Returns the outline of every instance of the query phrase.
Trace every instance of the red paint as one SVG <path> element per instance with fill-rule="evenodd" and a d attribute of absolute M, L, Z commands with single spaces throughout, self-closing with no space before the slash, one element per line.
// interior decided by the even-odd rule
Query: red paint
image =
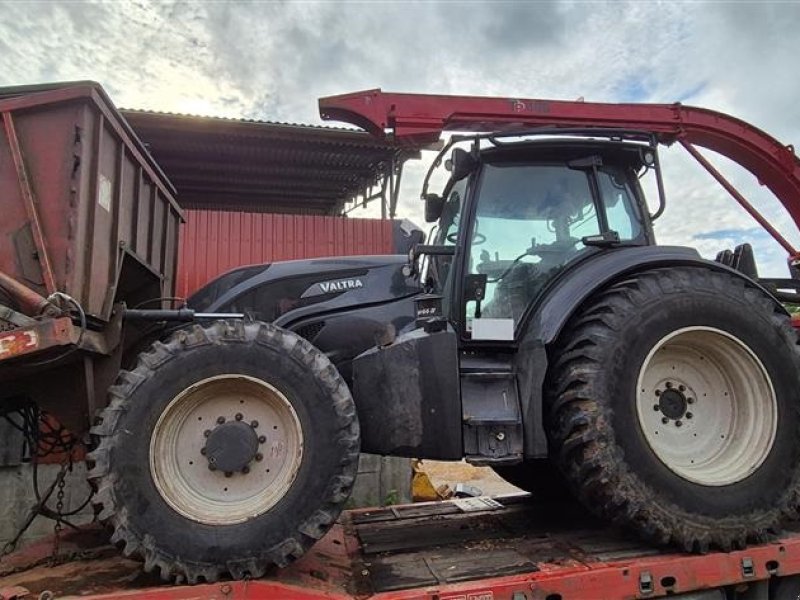
<path fill-rule="evenodd" d="M 799 313 L 792 315 L 792 325 L 797 328 L 800 329 L 800 313 Z"/>
<path fill-rule="evenodd" d="M 62 577 L 89 578 L 95 593 L 83 596 L 90 600 L 109 600 L 113 598 L 135 598 L 145 600 L 228 600 L 238 599 L 335 600 L 359 599 L 384 600 L 507 600 L 522 593 L 527 598 L 561 597 L 565 599 L 598 600 L 624 600 L 686 593 L 797 575 L 800 571 L 800 535 L 794 533 L 772 543 L 732 552 L 714 552 L 705 555 L 669 553 L 610 561 L 596 560 L 590 556 L 558 562 L 538 562 L 538 570 L 515 575 L 374 594 L 353 592 L 355 569 L 367 568 L 366 564 L 355 562 L 346 542 L 348 535 L 336 525 L 324 540 L 294 564 L 261 580 L 224 582 L 191 586 L 173 585 L 137 589 L 123 568 L 110 569 L 99 564 L 92 576 L 93 561 L 74 562 L 74 572 L 62 571 Z M 33 565 L 25 577 L 19 578 L 21 584 L 32 590 L 43 584 L 53 585 L 53 570 Z M 42 543 L 40 552 L 28 551 L 26 560 L 30 562 L 49 547 Z M 25 561 L 12 555 L 10 559 L 25 573 Z M 652 591 L 642 593 L 642 580 L 651 581 Z M 752 574 L 742 572 L 744 564 L 752 564 Z M 341 542 L 335 545 L 330 543 L 335 537 Z M 131 570 L 139 568 L 135 563 L 131 563 Z M 68 533 L 64 543 L 70 544 Z M 116 573 L 117 580 L 108 573 Z"/>
<path fill-rule="evenodd" d="M 506 98 L 384 93 L 379 89 L 319 99 L 319 109 L 323 119 L 346 121 L 364 128 L 381 138 L 387 128 L 393 128 L 396 141 L 416 143 L 436 142 L 444 130 L 501 131 L 545 126 L 558 127 L 596 127 L 634 129 L 654 133 L 662 144 L 670 144 L 677 140 L 713 150 L 731 159 L 748 170 L 780 200 L 796 223 L 800 227 L 800 163 L 791 146 L 785 146 L 765 132 L 743 121 L 719 112 L 677 104 L 616 104 Z"/>
<path fill-rule="evenodd" d="M 392 221 L 386 220 L 244 212 L 188 210 L 185 212 L 186 222 L 182 227 L 179 249 L 177 291 L 178 297 L 186 297 L 217 276 L 238 266 L 289 260 L 331 256 L 389 254 L 393 252 L 393 234 Z"/>

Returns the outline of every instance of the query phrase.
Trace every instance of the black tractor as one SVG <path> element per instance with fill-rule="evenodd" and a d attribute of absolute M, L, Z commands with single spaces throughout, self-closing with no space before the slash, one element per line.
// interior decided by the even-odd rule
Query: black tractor
<path fill-rule="evenodd" d="M 796 512 L 800 490 L 800 355 L 798 337 L 782 304 L 759 283 L 748 245 L 708 262 L 689 248 L 656 246 L 650 213 L 639 181 L 646 173 L 660 181 L 656 139 L 635 131 L 564 130 L 543 135 L 474 135 L 442 151 L 434 166 L 448 154 L 449 179 L 439 195 L 424 192 L 426 220 L 436 222 L 426 241 L 406 256 L 329 258 L 244 267 L 222 276 L 193 295 L 188 307 L 203 313 L 239 313 L 245 318 L 179 327 L 141 354 L 110 391 L 110 403 L 92 431 L 99 443 L 90 456 L 101 516 L 114 526 L 114 540 L 167 577 L 213 580 L 225 574 L 257 577 L 302 555 L 334 523 L 354 484 L 359 452 L 430 459 L 461 460 L 494 467 L 504 478 L 536 494 L 574 494 L 586 507 L 659 543 L 673 543 L 689 551 L 739 547 L 765 538 Z"/>

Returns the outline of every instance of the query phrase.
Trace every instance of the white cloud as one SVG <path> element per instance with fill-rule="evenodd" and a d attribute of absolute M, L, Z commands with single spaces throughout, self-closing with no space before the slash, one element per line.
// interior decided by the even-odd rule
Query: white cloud
<path fill-rule="evenodd" d="M 115 2 L 0 2 L 0 85 L 72 79 L 100 80 L 119 106 L 302 122 L 317 122 L 316 97 L 376 87 L 394 91 L 475 94 L 612 101 L 686 102 L 732 113 L 765 129 L 787 144 L 800 139 L 800 80 L 793 76 L 800 23 L 800 3 L 577 2 L 378 2 L 209 2 L 122 0 Z M 663 152 L 670 208 L 656 227 L 661 242 L 696 245 L 707 255 L 740 239 L 696 237 L 706 231 L 750 231 L 754 222 L 677 148 Z M 715 158 L 761 210 L 795 243 L 800 245 L 797 228 L 777 201 L 745 173 Z M 422 223 L 419 186 L 424 165 L 409 163 L 402 191 L 401 212 Z M 782 251 L 760 235 L 754 243 L 764 274 L 785 275 Z M 369 206 L 365 213 L 376 215 L 378 206 Z"/>

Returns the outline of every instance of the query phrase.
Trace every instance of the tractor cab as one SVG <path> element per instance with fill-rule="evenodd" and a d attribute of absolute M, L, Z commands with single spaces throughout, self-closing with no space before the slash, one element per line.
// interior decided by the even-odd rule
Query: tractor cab
<path fill-rule="evenodd" d="M 426 242 L 411 252 L 408 272 L 419 279 L 425 292 L 416 298 L 416 329 L 402 333 L 392 343 L 369 350 L 354 360 L 354 395 L 364 427 L 362 444 L 372 452 L 444 459 L 465 457 L 475 464 L 503 465 L 548 455 L 542 420 L 541 385 L 548 366 L 547 347 L 570 313 L 609 278 L 648 259 L 641 252 L 653 252 L 652 260 L 661 260 L 669 250 L 654 248 L 652 220 L 639 180 L 653 175 L 661 191 L 656 141 L 646 133 L 614 130 L 553 130 L 522 134 L 457 137 L 442 149 L 423 184 L 426 220 L 435 223 Z M 432 172 L 443 164 L 450 172 L 441 194 L 427 193 Z M 692 250 L 680 249 L 680 257 L 695 258 Z M 468 141 L 468 150 L 457 145 Z"/>
<path fill-rule="evenodd" d="M 656 149 L 645 134 L 632 134 L 601 140 L 591 131 L 582 136 L 537 137 L 513 142 L 493 136 L 473 138 L 471 150 L 456 147 L 445 164 L 451 175 L 441 194 L 424 194 L 427 221 L 436 221 L 430 244 L 419 248 L 415 256 L 423 256 L 418 267 L 428 292 L 441 297 L 441 319 L 451 322 L 465 342 L 512 342 L 518 335 L 529 312 L 545 289 L 554 284 L 560 275 L 587 256 L 615 247 L 653 244 L 651 220 L 639 180 L 647 171 L 657 171 Z M 485 139 L 489 147 L 480 148 Z"/>

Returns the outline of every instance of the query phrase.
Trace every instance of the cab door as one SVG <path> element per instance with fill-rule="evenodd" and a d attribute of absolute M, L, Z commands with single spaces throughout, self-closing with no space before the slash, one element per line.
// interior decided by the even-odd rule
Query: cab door
<path fill-rule="evenodd" d="M 465 239 L 459 290 L 460 306 L 459 325 L 464 341 L 508 344 L 518 338 L 521 326 L 529 309 L 548 285 L 572 263 L 589 254 L 616 243 L 636 242 L 642 236 L 642 227 L 633 193 L 625 178 L 623 170 L 611 167 L 592 169 L 573 168 L 568 162 L 505 162 L 483 163 L 470 210 L 470 224 Z"/>

